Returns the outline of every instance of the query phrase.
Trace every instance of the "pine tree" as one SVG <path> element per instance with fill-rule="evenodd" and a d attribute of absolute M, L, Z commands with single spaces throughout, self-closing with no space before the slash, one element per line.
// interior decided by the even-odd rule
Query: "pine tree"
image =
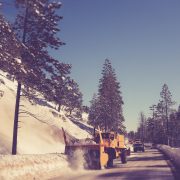
<path fill-rule="evenodd" d="M 128 131 L 127 137 L 128 135 L 129 142 L 131 142 L 135 140 L 136 138 L 136 133 L 134 131 L 130 131 L 129 133 Z"/>
<path fill-rule="evenodd" d="M 67 108 L 67 109 L 69 112 L 71 116 L 72 111 L 75 109 L 78 111 L 75 113 L 80 114 L 81 109 L 82 105 L 82 93 L 80 92 L 78 84 L 72 79 L 73 80 L 70 80 L 66 87 L 67 87 L 67 91 L 66 91 L 64 104 Z"/>
<path fill-rule="evenodd" d="M 161 98 L 157 105 L 154 105 L 150 107 L 153 112 L 153 116 L 152 118 L 148 118 L 147 123 L 147 139 L 148 139 L 155 143 L 164 144 L 168 144 L 168 146 L 171 140 L 172 144 L 174 142 L 173 138 L 174 138 L 176 133 L 176 136 L 178 131 L 177 129 L 177 125 L 175 128 L 175 124 L 178 124 L 176 120 L 176 114 L 172 108 L 172 107 L 175 103 L 176 102 L 172 101 L 172 97 L 171 93 L 168 88 L 167 84 L 164 84 L 160 93 L 160 96 Z"/>
<path fill-rule="evenodd" d="M 154 118 L 149 118 L 151 117 L 147 118 L 146 128 L 147 130 L 147 136 L 146 137 L 147 141 L 155 143 L 155 131 Z"/>
<path fill-rule="evenodd" d="M 58 107 L 57 109 L 60 113 L 61 106 L 64 105 L 65 105 L 65 100 L 67 96 L 66 94 L 68 93 L 68 89 L 67 87 L 69 83 L 71 80 L 69 76 L 70 72 L 70 65 L 68 71 L 68 67 L 66 72 L 64 72 L 63 76 L 61 75 L 53 75 L 50 81 L 48 78 L 47 82 L 48 81 L 44 86 L 46 85 L 47 86 L 42 88 L 47 90 L 46 91 L 44 94 L 45 98 L 49 101 L 56 103 Z"/>
<path fill-rule="evenodd" d="M 56 10 L 61 7 L 61 3 L 55 2 L 50 3 L 50 1 L 46 0 L 30 0 L 32 1 L 24 0 L 16 0 L 16 4 L 18 9 L 18 14 L 15 22 L 14 29 L 19 39 L 23 44 L 27 48 L 21 49 L 21 59 L 23 64 L 27 67 L 28 71 L 24 76 L 20 73 L 18 77 L 17 76 L 18 83 L 16 99 L 16 103 L 14 121 L 13 141 L 12 154 L 16 154 L 17 148 L 17 141 L 18 119 L 20 100 L 21 89 L 23 83 L 25 95 L 32 94 L 31 88 L 42 92 L 43 93 L 48 93 L 46 88 L 50 89 L 49 83 L 51 82 L 53 74 L 57 76 L 60 71 L 63 77 L 63 73 L 69 70 L 69 67 L 51 57 L 48 52 L 48 48 L 58 49 L 63 44 L 57 36 L 58 28 L 58 23 L 62 17 L 56 14 Z"/>
<path fill-rule="evenodd" d="M 175 102 L 172 101 L 172 97 L 171 93 L 168 88 L 167 84 L 164 84 L 162 88 L 162 91 L 160 93 L 161 99 L 160 103 L 161 101 L 162 111 L 163 109 L 162 113 L 163 111 L 163 117 L 161 118 L 165 118 L 162 120 L 164 120 L 164 124 L 166 124 L 166 136 L 167 140 L 166 142 L 169 146 L 169 114 L 171 110 L 171 106 L 174 105 Z"/>
<path fill-rule="evenodd" d="M 170 145 L 173 147 L 179 147 L 180 145 L 180 106 L 179 106 L 177 111 L 171 112 L 170 116 L 169 117 L 169 131 Z"/>
<path fill-rule="evenodd" d="M 21 70 L 21 73 L 23 73 L 23 69 L 24 71 L 20 57 L 20 51 L 22 47 L 23 49 L 22 45 L 17 39 L 15 35 L 12 30 L 12 28 L 10 25 L 0 13 L 0 69 L 3 71 L 8 73 L 9 74 L 15 75 L 19 73 Z"/>
<path fill-rule="evenodd" d="M 140 139 L 144 142 L 146 138 L 146 127 L 147 125 L 146 118 L 143 112 L 140 112 L 140 119 L 139 117 L 140 120 L 139 125 L 139 129 Z"/>
<path fill-rule="evenodd" d="M 162 91 L 160 93 L 161 99 L 160 103 L 161 101 L 162 108 L 164 111 L 165 116 L 168 116 L 171 110 L 171 106 L 174 105 L 175 102 L 172 101 L 172 97 L 171 92 L 170 92 L 168 87 L 167 84 L 164 84 L 162 88 Z"/>
<path fill-rule="evenodd" d="M 101 119 L 99 117 L 100 113 L 99 115 L 100 109 L 99 98 L 96 93 L 95 95 L 94 93 L 92 100 L 90 102 L 89 114 L 88 119 L 88 123 L 92 125 L 96 128 L 98 128 L 98 126 L 103 127 L 103 125 Z"/>
<path fill-rule="evenodd" d="M 98 100 L 99 101 L 98 114 L 96 117 L 96 121 L 94 124 L 98 125 L 106 131 L 112 130 L 122 132 L 120 133 L 125 132 L 125 128 L 123 124 L 124 120 L 122 109 L 122 105 L 124 104 L 122 100 L 121 94 L 120 87 L 119 83 L 117 81 L 115 72 L 113 68 L 112 67 L 111 62 L 107 59 L 106 58 L 103 68 L 102 73 L 102 77 L 99 81 Z"/>

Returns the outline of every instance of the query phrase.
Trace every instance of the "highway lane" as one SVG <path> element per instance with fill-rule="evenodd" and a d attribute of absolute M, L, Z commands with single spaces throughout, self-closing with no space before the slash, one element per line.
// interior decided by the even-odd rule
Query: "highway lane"
<path fill-rule="evenodd" d="M 131 157 L 128 158 L 128 163 L 126 164 L 122 164 L 119 160 L 115 160 L 114 163 L 114 168 L 100 170 L 92 171 L 86 171 L 85 173 L 73 174 L 73 176 L 70 175 L 70 174 L 65 177 L 60 176 L 56 178 L 53 178 L 53 180 L 63 179 L 72 180 L 111 180 L 125 180 L 123 179 L 130 180 L 173 180 L 175 179 L 174 174 L 171 167 L 169 166 L 169 162 L 158 150 L 154 149 L 146 149 L 146 151 L 144 152 L 133 153 L 132 152 Z"/>

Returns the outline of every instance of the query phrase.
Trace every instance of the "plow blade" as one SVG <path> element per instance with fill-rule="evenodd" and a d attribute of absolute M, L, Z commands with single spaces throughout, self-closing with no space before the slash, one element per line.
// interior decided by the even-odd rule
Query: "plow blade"
<path fill-rule="evenodd" d="M 76 168 L 80 167 L 80 166 L 86 169 L 100 169 L 105 166 L 107 165 L 108 158 L 108 154 L 104 152 L 104 146 L 99 144 L 86 144 L 82 145 L 66 145 L 65 148 L 65 153 L 67 156 L 71 167 Z"/>
<path fill-rule="evenodd" d="M 67 156 L 69 164 L 71 167 L 76 169 L 79 167 L 89 169 L 100 169 L 103 167 L 107 166 L 108 158 L 108 154 L 104 152 L 104 146 L 102 143 L 102 137 L 100 133 L 100 143 L 98 144 L 93 144 L 95 143 L 94 141 L 90 143 L 81 143 L 77 144 L 73 143 L 67 139 L 66 134 L 63 128 L 62 127 L 63 137 L 64 135 L 65 149 L 65 153 Z"/>

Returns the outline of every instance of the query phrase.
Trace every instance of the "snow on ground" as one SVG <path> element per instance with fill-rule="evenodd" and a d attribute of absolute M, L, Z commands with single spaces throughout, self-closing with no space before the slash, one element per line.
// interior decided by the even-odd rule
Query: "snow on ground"
<path fill-rule="evenodd" d="M 67 133 L 68 137 L 72 136 L 73 137 L 83 140 L 83 139 L 91 136 L 85 129 L 89 131 L 93 131 L 92 127 L 87 124 L 87 119 L 88 117 L 86 113 L 82 113 L 83 121 L 77 121 L 76 118 L 67 116 L 65 111 L 57 112 L 53 107 L 55 106 L 51 103 L 47 102 L 42 99 L 38 104 L 31 104 L 25 97 L 21 97 L 20 118 L 18 133 L 18 142 L 17 147 L 18 155 L 14 156 L 11 155 L 13 127 L 13 122 L 16 91 L 17 83 L 9 80 L 0 72 L 0 78 L 6 83 L 0 85 L 0 90 L 4 91 L 4 96 L 0 100 L 0 170 L 0 179 L 10 180 L 13 179 L 22 180 L 27 179 L 47 179 L 62 174 L 62 177 L 66 175 L 71 175 L 73 178 L 73 173 L 85 173 L 82 166 L 84 161 L 82 153 L 78 153 L 76 157 L 76 161 L 71 164 L 72 168 L 73 163 L 78 164 L 78 169 L 74 170 L 70 168 L 64 152 L 65 145 L 61 128 L 63 127 Z M 33 117 L 23 113 L 25 111 L 28 113 L 32 113 Z"/>
<path fill-rule="evenodd" d="M 88 119 L 88 114 L 86 113 L 82 113 L 83 122 L 87 123 Z"/>
<path fill-rule="evenodd" d="M 157 145 L 157 148 L 160 150 L 172 160 L 175 165 L 179 168 L 180 168 L 180 148 L 175 148 L 165 145 Z"/>
<path fill-rule="evenodd" d="M 89 133 L 79 128 L 79 127 L 69 120 L 64 111 L 60 113 L 55 110 L 54 109 L 43 104 L 42 105 L 36 104 L 32 105 L 26 98 L 22 97 L 21 102 L 20 113 L 26 111 L 29 113 L 32 113 L 35 118 L 27 114 L 22 113 L 19 118 L 20 122 L 19 125 L 20 127 L 18 131 L 18 150 L 17 148 L 19 154 L 32 154 L 53 153 L 57 152 L 60 153 L 64 152 L 64 142 L 62 133 L 61 128 L 63 127 L 66 131 L 70 135 L 79 139 L 84 139 L 82 138 L 90 137 Z M 12 139 L 13 127 L 13 122 L 15 102 L 16 88 L 17 84 L 7 79 L 1 75 L 0 78 L 4 80 L 5 84 L 0 84 L 0 89 L 4 91 L 4 96 L 0 100 L 0 140 L 1 138 L 0 145 L 0 154 L 10 154 L 11 150 Z"/>
<path fill-rule="evenodd" d="M 73 174 L 83 174 L 87 172 L 80 166 L 78 166 L 75 170 L 70 168 L 66 156 L 62 154 L 44 154 L 42 155 L 18 155 L 14 156 L 10 155 L 0 155 L 0 179 L 3 180 L 25 180 L 23 179 L 30 180 L 34 180 L 34 179 L 38 180 L 54 178 L 54 177 L 62 175 L 62 180 L 64 176 L 65 178 L 69 177 L 69 176 L 73 177 Z"/>
<path fill-rule="evenodd" d="M 52 172 L 57 170 L 62 172 L 66 169 L 68 169 L 68 166 L 65 155 L 51 154 L 48 154 L 44 155 L 18 155 L 14 156 L 10 155 L 1 155 L 0 158 L 0 179 L 8 179 L 6 180 L 13 179 L 19 179 L 17 180 L 24 179 L 44 179 Z"/>
<path fill-rule="evenodd" d="M 82 113 L 82 122 L 81 123 L 85 125 L 87 127 L 92 128 L 92 126 L 88 124 L 88 114 L 86 113 Z"/>
<path fill-rule="evenodd" d="M 18 140 L 17 149 L 18 155 L 14 156 L 10 155 L 12 146 L 13 126 L 13 122 L 15 102 L 16 91 L 17 83 L 10 80 L 6 78 L 4 73 L 0 72 L 0 79 L 4 80 L 5 84 L 0 84 L 0 90 L 4 91 L 4 95 L 0 99 L 0 168 L 0 179 L 34 179 L 32 178 L 41 179 L 46 179 L 50 173 L 54 175 L 57 171 L 58 172 L 66 173 L 72 171 L 69 167 L 66 157 L 63 153 L 65 148 L 63 136 L 62 131 L 62 126 L 67 133 L 67 137 L 72 137 L 80 139 L 83 139 L 87 137 L 92 137 L 89 133 L 82 129 L 70 120 L 67 115 L 65 111 L 57 112 L 53 107 L 53 103 L 45 102 L 42 98 L 40 103 L 36 104 L 31 104 L 25 97 L 21 97 L 21 102 L 19 124 L 20 128 L 18 130 Z M 34 117 L 27 114 L 21 113 L 25 111 L 32 114 Z M 84 125 L 88 123 L 86 118 Z"/>

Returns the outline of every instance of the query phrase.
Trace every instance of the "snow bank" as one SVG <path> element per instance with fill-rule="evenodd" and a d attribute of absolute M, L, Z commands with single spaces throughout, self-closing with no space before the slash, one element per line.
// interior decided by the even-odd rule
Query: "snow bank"
<path fill-rule="evenodd" d="M 54 105 L 39 97 L 39 101 L 35 104 L 31 104 L 25 97 L 21 97 L 19 123 L 17 149 L 18 155 L 13 156 L 11 155 L 12 143 L 13 123 L 15 102 L 17 83 L 6 78 L 6 75 L 0 71 L 0 78 L 5 83 L 1 83 L 0 88 L 4 93 L 0 100 L 0 180 L 8 180 L 15 179 L 19 180 L 30 179 L 48 179 L 62 173 L 62 177 L 75 173 L 80 173 L 83 171 L 82 166 L 79 166 L 79 170 L 73 171 L 70 167 L 67 158 L 63 153 L 65 148 L 62 130 L 62 126 L 66 132 L 67 137 L 79 139 L 79 143 L 83 139 L 91 136 L 84 128 L 71 121 L 70 117 L 67 116 L 65 111 L 58 112 L 54 109 Z M 76 161 L 77 165 L 82 165 L 83 163 L 83 155 L 80 153 Z M 82 123 L 89 128 L 86 123 L 87 119 L 87 115 L 85 113 L 83 116 L 85 120 Z"/>
<path fill-rule="evenodd" d="M 84 169 L 84 166 L 85 160 L 83 156 L 83 152 L 80 150 L 74 152 L 73 158 L 72 158 L 61 153 L 46 154 L 26 155 L 0 155 L 0 180 L 32 180 L 37 179 L 35 180 L 48 179 L 53 179 L 57 177 L 61 179 L 73 179 L 74 175 L 87 173 L 88 171 Z M 68 158 L 72 159 L 70 160 L 70 162 Z"/>
<path fill-rule="evenodd" d="M 13 156 L 9 155 L 1 155 L 0 158 L 0 179 L 4 180 L 9 179 L 7 180 L 14 179 L 22 180 L 27 179 L 44 179 L 51 176 L 51 174 L 54 175 L 54 173 L 58 171 L 60 173 L 64 174 L 63 172 L 69 169 L 67 161 L 65 155 L 59 154 L 48 154 L 44 155 L 17 155 Z"/>
<path fill-rule="evenodd" d="M 157 145 L 157 148 L 170 158 L 175 165 L 179 168 L 180 168 L 180 148 L 173 148 L 169 146 L 165 145 Z"/>
<path fill-rule="evenodd" d="M 64 141 L 62 131 L 62 126 L 66 132 L 71 136 L 78 139 L 83 139 L 89 137 L 91 137 L 89 133 L 84 130 L 71 121 L 67 116 L 65 111 L 62 110 L 60 113 L 54 109 L 53 104 L 48 102 L 41 97 L 37 103 L 38 104 L 31 104 L 25 97 L 21 97 L 21 103 L 19 121 L 18 137 L 18 141 L 17 148 L 18 154 L 33 154 L 56 153 L 63 153 L 65 148 Z M 0 100 L 0 154 L 11 154 L 12 142 L 13 124 L 15 103 L 15 99 L 16 93 L 17 83 L 6 78 L 6 74 L 0 71 L 0 77 L 4 82 L 4 84 L 0 84 L 0 88 L 4 93 L 3 97 Z M 30 114 L 23 113 L 25 112 Z"/>

